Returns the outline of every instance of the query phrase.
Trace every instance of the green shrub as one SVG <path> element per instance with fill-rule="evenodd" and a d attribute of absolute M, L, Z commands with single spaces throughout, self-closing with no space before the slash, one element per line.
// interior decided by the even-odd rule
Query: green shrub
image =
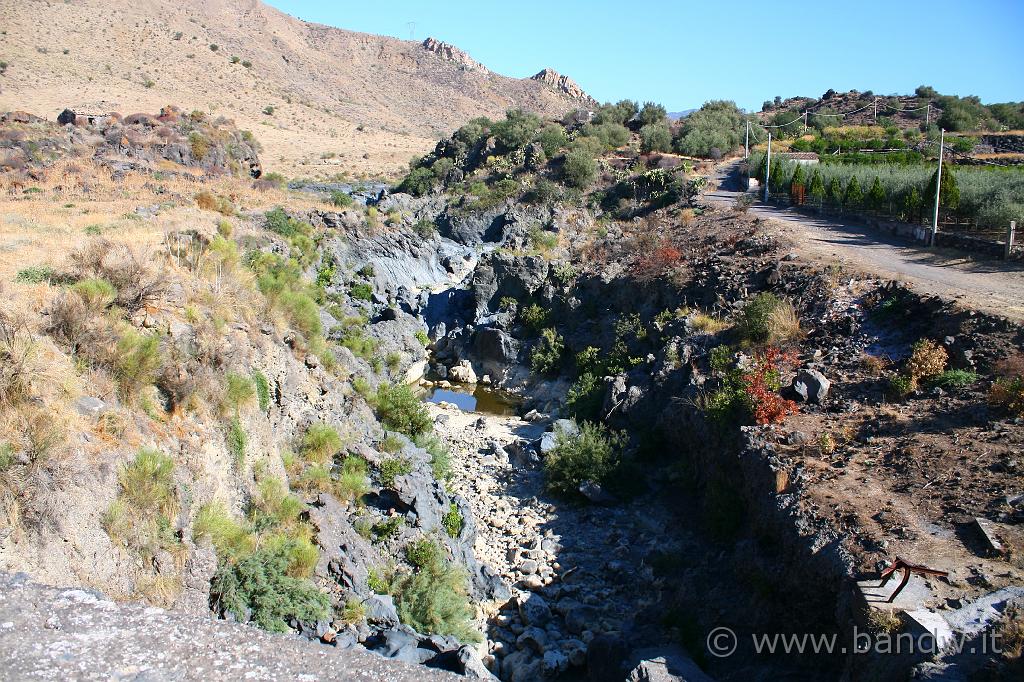
<path fill-rule="evenodd" d="M 671 148 L 672 136 L 670 131 L 666 124 L 649 124 L 642 127 L 640 131 L 641 143 L 641 150 L 645 153 L 668 151 Z"/>
<path fill-rule="evenodd" d="M 431 435 L 421 434 L 414 439 L 414 443 L 418 446 L 426 450 L 430 455 L 430 461 L 433 477 L 440 481 L 445 481 L 450 479 L 452 475 L 451 462 L 451 454 L 449 448 L 439 439 L 435 436 Z"/>
<path fill-rule="evenodd" d="M 577 149 L 566 154 L 565 160 L 562 170 L 564 182 L 571 187 L 582 189 L 589 187 L 597 177 L 597 165 L 592 155 L 585 151 Z"/>
<path fill-rule="evenodd" d="M 237 410 L 252 400 L 256 395 L 256 386 L 254 382 L 250 377 L 233 372 L 229 372 L 226 378 L 225 402 L 230 409 Z"/>
<path fill-rule="evenodd" d="M 31 283 L 36 284 L 40 283 L 55 284 L 66 282 L 66 278 L 55 271 L 52 267 L 46 266 L 32 266 L 19 270 L 14 280 L 19 283 Z"/>
<path fill-rule="evenodd" d="M 374 539 L 378 542 L 384 542 L 398 535 L 402 526 L 402 516 L 393 516 L 374 524 L 371 528 L 371 533 Z"/>
<path fill-rule="evenodd" d="M 269 383 L 265 375 L 260 370 L 256 369 L 252 374 L 253 383 L 255 387 L 258 404 L 261 412 L 265 412 L 269 409 L 270 403 L 270 388 Z"/>
<path fill-rule="evenodd" d="M 568 144 L 568 139 L 564 129 L 561 125 L 553 124 L 549 124 L 542 129 L 538 134 L 536 139 L 540 143 L 545 155 L 549 158 L 553 157 L 564 147 Z"/>
<path fill-rule="evenodd" d="M 947 370 L 931 378 L 928 382 L 931 385 L 940 387 L 946 389 L 956 389 L 968 386 L 977 382 L 979 378 L 978 374 L 968 370 L 956 369 L 954 370 Z"/>
<path fill-rule="evenodd" d="M 429 220 L 422 219 L 413 224 L 413 231 L 419 236 L 423 238 L 428 238 L 432 237 L 436 234 L 437 230 L 435 223 Z"/>
<path fill-rule="evenodd" d="M 369 491 L 369 482 L 367 476 L 367 465 L 365 460 L 357 456 L 349 455 L 342 463 L 337 485 L 337 494 L 343 500 L 353 500 L 357 502 Z"/>
<path fill-rule="evenodd" d="M 343 208 L 351 206 L 354 202 L 351 196 L 347 193 L 340 191 L 332 191 L 330 195 L 330 202 L 333 206 Z"/>
<path fill-rule="evenodd" d="M 570 436 L 560 430 L 556 435 L 556 447 L 546 455 L 544 462 L 547 488 L 557 494 L 569 496 L 579 495 L 579 485 L 585 481 L 601 483 L 615 468 L 619 462 L 619 450 L 624 442 L 622 436 L 609 431 L 601 424 L 586 422 L 580 425 L 579 434 Z"/>
<path fill-rule="evenodd" d="M 737 328 L 742 338 L 757 343 L 767 343 L 776 344 L 799 337 L 799 322 L 791 304 L 787 301 L 771 293 L 765 292 L 754 297 L 743 309 Z"/>
<path fill-rule="evenodd" d="M 344 606 L 341 611 L 340 618 L 343 623 L 350 624 L 357 624 L 366 619 L 366 609 L 364 604 L 358 598 L 350 597 L 346 601 Z"/>
<path fill-rule="evenodd" d="M 557 183 L 545 178 L 538 178 L 532 188 L 523 197 L 524 201 L 533 204 L 549 204 L 555 202 L 562 196 Z"/>
<path fill-rule="evenodd" d="M 110 306 L 116 298 L 117 292 L 113 285 L 101 278 L 88 278 L 75 283 L 71 288 L 83 301 L 87 307 L 93 310 L 101 310 Z"/>
<path fill-rule="evenodd" d="M 674 145 L 679 153 L 690 156 L 711 157 L 716 149 L 723 155 L 738 147 L 742 143 L 746 125 L 746 118 L 741 110 L 732 101 L 709 101 L 685 119 Z"/>
<path fill-rule="evenodd" d="M 532 303 L 522 308 L 518 314 L 518 318 L 525 326 L 534 331 L 538 331 L 548 323 L 549 319 L 549 311 L 536 303 Z"/>
<path fill-rule="evenodd" d="M 523 148 L 533 139 L 540 127 L 540 118 L 535 114 L 518 109 L 508 110 L 504 119 L 495 123 L 491 129 L 492 134 L 506 152 Z"/>
<path fill-rule="evenodd" d="M 990 403 L 1005 410 L 1011 414 L 1024 416 L 1024 354 L 1016 352 L 998 361 L 993 368 L 995 380 L 989 391 L 988 399 Z"/>
<path fill-rule="evenodd" d="M 664 106 L 653 102 L 645 102 L 638 115 L 639 122 L 644 126 L 651 125 L 662 124 L 667 122 L 667 112 Z"/>
<path fill-rule="evenodd" d="M 464 519 L 454 501 L 442 518 L 442 525 L 448 535 L 453 538 L 459 537 L 464 524 Z"/>
<path fill-rule="evenodd" d="M 341 343 L 342 346 L 349 349 L 353 354 L 366 360 L 370 360 L 374 355 L 376 351 L 378 343 L 374 337 L 368 335 L 363 329 L 355 327 L 350 327 L 343 332 Z"/>
<path fill-rule="evenodd" d="M 592 420 L 598 417 L 603 403 L 604 395 L 604 383 L 601 377 L 588 372 L 578 376 L 567 392 L 566 397 L 566 406 L 568 411 L 574 418 Z"/>
<path fill-rule="evenodd" d="M 374 397 L 373 394 L 373 389 L 368 380 L 360 376 L 355 376 L 352 380 L 352 386 L 357 394 L 368 400 Z"/>
<path fill-rule="evenodd" d="M 392 594 L 394 586 L 394 573 L 393 569 L 382 569 L 370 568 L 368 572 L 367 585 L 371 591 L 377 594 Z"/>
<path fill-rule="evenodd" d="M 288 575 L 298 552 L 308 552 L 297 539 L 277 543 L 270 543 L 233 564 L 223 563 L 211 582 L 211 602 L 214 608 L 231 614 L 238 620 L 244 622 L 247 618 L 260 627 L 272 632 L 289 632 L 288 620 L 293 619 L 309 622 L 326 619 L 330 612 L 330 599 L 307 581 Z"/>
<path fill-rule="evenodd" d="M 417 569 L 421 569 L 436 562 L 440 562 L 444 560 L 442 549 L 437 542 L 427 538 L 421 538 L 411 542 L 405 548 L 405 555 L 408 562 Z"/>
<path fill-rule="evenodd" d="M 354 299 L 368 301 L 372 300 L 373 292 L 372 286 L 368 283 L 358 283 L 353 285 L 350 290 L 350 296 Z"/>
<path fill-rule="evenodd" d="M 899 399 L 903 399 L 918 389 L 918 382 L 916 377 L 902 373 L 896 373 L 891 376 L 889 382 L 889 389 L 891 394 Z"/>
<path fill-rule="evenodd" d="M 281 528 L 294 531 L 301 527 L 300 516 L 304 507 L 302 501 L 290 494 L 284 482 L 274 477 L 266 477 L 259 482 L 258 493 L 253 500 L 249 516 L 253 526 L 257 530 L 268 528 Z"/>
<path fill-rule="evenodd" d="M 423 196 L 431 192 L 434 188 L 436 180 L 435 174 L 431 169 L 421 167 L 412 169 L 395 189 L 396 192 L 405 193 L 418 197 Z"/>
<path fill-rule="evenodd" d="M 394 489 L 396 478 L 411 473 L 412 469 L 412 463 L 408 458 L 402 457 L 392 457 L 382 461 L 379 470 L 379 477 L 382 487 Z"/>
<path fill-rule="evenodd" d="M 547 328 L 542 331 L 537 344 L 531 352 L 531 367 L 536 373 L 549 375 L 556 373 L 560 367 L 564 345 L 561 335 L 553 328 Z"/>
<path fill-rule="evenodd" d="M 386 362 L 389 369 L 394 372 L 398 370 L 401 364 L 402 356 L 400 352 L 393 351 L 388 354 L 386 358 Z"/>
<path fill-rule="evenodd" d="M 532 247 L 536 250 L 542 253 L 547 253 L 554 249 L 558 246 L 558 234 L 545 230 L 538 225 L 533 225 L 529 230 L 529 237 Z"/>
<path fill-rule="evenodd" d="M 249 554 L 254 548 L 254 537 L 246 527 L 232 516 L 221 503 L 211 503 L 202 506 L 197 513 L 193 526 L 193 537 L 196 542 L 203 537 L 209 537 L 220 559 L 236 560 Z"/>
<path fill-rule="evenodd" d="M 322 324 L 319 313 L 319 309 L 314 300 L 305 293 L 294 291 L 286 291 L 281 294 L 278 301 L 290 324 L 308 339 L 322 334 Z"/>
<path fill-rule="evenodd" d="M 309 426 L 302 438 L 299 449 L 304 459 L 321 464 L 328 462 L 341 448 L 343 444 L 341 437 L 336 429 L 322 422 L 317 422 Z"/>
<path fill-rule="evenodd" d="M 467 577 L 463 570 L 444 560 L 430 562 L 410 575 L 404 577 L 392 586 L 400 619 L 403 623 L 412 627 L 419 633 L 452 636 L 464 642 L 479 642 L 482 636 L 473 626 L 474 611 L 468 600 Z"/>
<path fill-rule="evenodd" d="M 414 334 L 415 338 L 425 347 L 430 346 L 430 341 L 429 337 L 425 331 L 418 329 Z"/>
<path fill-rule="evenodd" d="M 135 396 L 142 387 L 153 384 L 162 362 L 158 337 L 154 335 L 143 335 L 128 327 L 119 339 L 113 360 L 115 377 L 122 397 L 126 399 Z"/>
<path fill-rule="evenodd" d="M 377 414 L 385 428 L 402 433 L 410 438 L 429 433 L 432 427 L 432 423 L 428 412 L 409 386 L 402 384 L 395 386 L 383 385 L 379 387 L 376 396 L 375 403 Z"/>
<path fill-rule="evenodd" d="M 143 448 L 137 454 L 133 461 L 124 466 L 118 475 L 119 495 L 103 516 L 101 524 L 112 538 L 119 538 L 138 551 L 144 557 L 151 557 L 160 549 L 173 547 L 178 542 L 173 530 L 173 522 L 179 510 L 179 499 L 173 478 L 174 468 L 173 460 L 155 449 Z"/>
<path fill-rule="evenodd" d="M 232 456 L 236 466 L 240 467 L 244 461 L 247 444 L 247 435 L 241 424 L 239 417 L 236 414 L 232 419 L 226 435 L 226 445 L 229 452 Z"/>
<path fill-rule="evenodd" d="M 377 448 L 381 451 L 390 454 L 398 453 L 404 447 L 405 441 L 397 435 L 388 433 Z"/>
<path fill-rule="evenodd" d="M 173 478 L 174 464 L 172 459 L 155 449 L 143 448 L 137 454 L 133 461 L 124 467 L 119 476 L 121 495 L 131 506 L 138 510 L 152 511 L 170 518 L 176 515 L 178 507 L 177 493 Z"/>

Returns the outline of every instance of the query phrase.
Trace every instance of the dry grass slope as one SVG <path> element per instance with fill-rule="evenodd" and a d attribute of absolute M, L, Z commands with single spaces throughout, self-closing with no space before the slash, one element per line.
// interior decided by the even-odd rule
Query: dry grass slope
<path fill-rule="evenodd" d="M 240 128 L 252 130 L 265 148 L 264 167 L 290 176 L 325 177 L 342 172 L 363 175 L 393 175 L 404 169 L 410 157 L 430 150 L 438 137 L 477 115 L 497 116 L 514 105 L 558 117 L 573 105 L 571 100 L 545 83 L 467 69 L 415 42 L 352 32 L 304 22 L 288 16 L 256 0 L 156 0 L 112 5 L 100 0 L 53 2 L 29 0 L 0 4 L 0 60 L 8 64 L 0 76 L 0 111 L 20 109 L 52 119 L 65 107 L 90 113 L 156 111 L 169 103 L 235 118 Z"/>

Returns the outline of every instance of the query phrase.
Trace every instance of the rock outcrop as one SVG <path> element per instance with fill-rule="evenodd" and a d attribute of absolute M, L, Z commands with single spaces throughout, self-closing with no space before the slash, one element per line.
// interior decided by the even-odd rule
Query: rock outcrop
<path fill-rule="evenodd" d="M 546 68 L 533 76 L 532 80 L 543 82 L 557 91 L 582 104 L 589 106 L 598 103 L 572 79 L 550 68 Z"/>
<path fill-rule="evenodd" d="M 464 51 L 448 43 L 436 39 L 432 37 L 429 37 L 423 41 L 422 45 L 425 50 L 434 53 L 466 70 L 478 72 L 484 74 L 488 74 L 491 72 L 480 63 L 474 60 Z"/>
<path fill-rule="evenodd" d="M 117 603 L 91 590 L 45 587 L 29 582 L 25 575 L 0 574 L 0 658 L 6 679 L 116 679 L 124 677 L 155 679 L 204 680 L 226 675 L 236 679 L 286 680 L 301 679 L 411 682 L 457 680 L 451 673 L 384 658 L 353 648 L 332 647 L 290 635 L 275 635 L 246 625 L 181 614 L 139 604 Z"/>

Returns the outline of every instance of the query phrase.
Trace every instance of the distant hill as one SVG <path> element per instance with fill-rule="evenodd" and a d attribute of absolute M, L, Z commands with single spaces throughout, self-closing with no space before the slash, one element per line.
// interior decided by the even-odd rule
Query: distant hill
<path fill-rule="evenodd" d="M 493 73 L 454 46 L 430 38 L 421 43 L 359 33 L 301 21 L 255 0 L 149 0 L 139 3 L 113 3 L 96 0 L 57 2 L 27 1 L 0 4 L 0 60 L 8 65 L 0 73 L 0 110 L 25 110 L 52 120 L 66 107 L 85 113 L 156 111 L 167 104 L 233 118 L 240 128 L 252 130 L 262 144 L 264 168 L 296 176 L 326 176 L 345 170 L 371 175 L 394 174 L 405 168 L 410 157 L 430 150 L 436 140 L 477 115 L 500 116 L 509 107 L 520 107 L 548 116 L 560 116 L 574 106 L 593 102 L 572 80 L 546 68 L 533 78 L 515 79 Z"/>
<path fill-rule="evenodd" d="M 912 95 L 877 95 L 870 91 L 861 92 L 856 90 L 845 92 L 828 91 L 819 98 L 799 96 L 765 102 L 758 116 L 763 122 L 777 125 L 789 121 L 806 111 L 810 115 L 818 114 L 822 122 L 835 121 L 834 125 L 870 125 L 876 123 L 894 126 L 903 130 L 919 127 L 923 124 L 934 124 L 954 132 L 995 131 L 1024 128 L 1024 102 L 982 104 L 977 97 L 967 96 L 944 95 L 927 86 L 920 86 Z"/>
<path fill-rule="evenodd" d="M 698 110 L 697 108 L 693 108 L 685 110 L 678 112 L 669 112 L 667 115 L 670 120 L 679 120 L 685 118 L 694 112 Z"/>

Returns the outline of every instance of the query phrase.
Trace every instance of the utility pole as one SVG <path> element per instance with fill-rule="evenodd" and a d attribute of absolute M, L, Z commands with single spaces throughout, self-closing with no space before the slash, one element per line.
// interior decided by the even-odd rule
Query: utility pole
<path fill-rule="evenodd" d="M 808 113 L 806 110 L 803 114 L 803 132 L 806 134 L 808 126 L 807 121 Z"/>
<path fill-rule="evenodd" d="M 745 149 L 744 158 L 745 159 L 749 158 L 749 133 L 750 129 L 749 120 L 747 120 L 746 123 L 745 139 L 744 148 Z"/>
<path fill-rule="evenodd" d="M 930 245 L 935 246 L 937 236 L 939 212 L 942 167 L 944 148 L 944 129 L 940 129 L 940 151 L 938 164 L 935 201 L 934 206 L 933 226 Z"/>
<path fill-rule="evenodd" d="M 770 164 L 771 148 L 771 134 L 769 130 L 768 135 L 768 141 L 766 161 L 765 176 L 764 200 L 767 204 L 769 197 Z"/>
<path fill-rule="evenodd" d="M 926 128 L 930 123 L 930 103 L 929 101 L 926 105 Z"/>
<path fill-rule="evenodd" d="M 873 123 L 877 123 L 877 103 L 878 97 L 876 96 L 873 101 Z"/>

